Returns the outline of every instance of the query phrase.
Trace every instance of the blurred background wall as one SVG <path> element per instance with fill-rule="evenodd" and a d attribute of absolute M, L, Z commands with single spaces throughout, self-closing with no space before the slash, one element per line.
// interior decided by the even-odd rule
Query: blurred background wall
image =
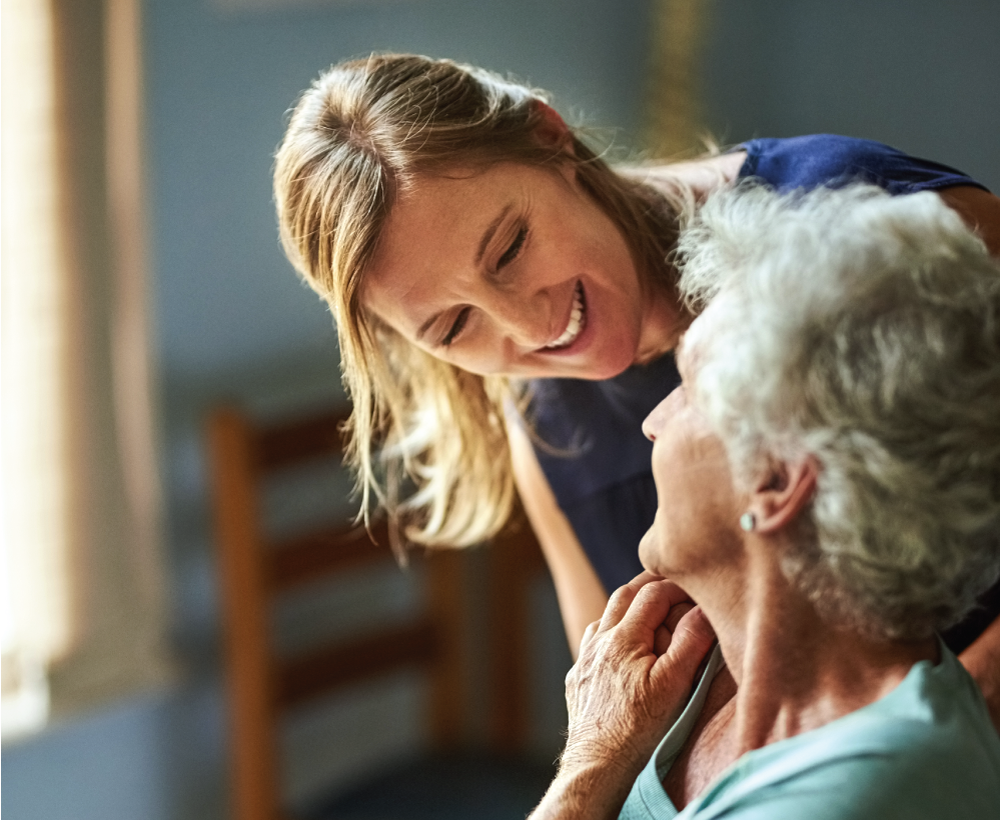
<path fill-rule="evenodd" d="M 406 50 L 478 63 L 546 88 L 569 118 L 619 129 L 617 142 L 633 146 L 642 124 L 655 0 L 148 0 L 143 4 L 149 208 L 152 250 L 154 344 L 160 378 L 162 470 L 167 493 L 173 641 L 180 674 L 174 683 L 89 712 L 3 749 L 4 804 L 13 820 L 218 818 L 223 816 L 226 736 L 218 651 L 218 595 L 207 498 L 202 429 L 206 407 L 233 398 L 265 412 L 328 399 L 338 394 L 337 356 L 329 316 L 318 300 L 297 281 L 279 252 L 270 198 L 270 158 L 282 134 L 285 111 L 320 69 L 335 61 L 375 50 Z M 946 4 L 930 0 L 716 0 L 705 4 L 701 49 L 691 82 L 702 124 L 721 141 L 827 131 L 870 137 L 958 167 L 1000 191 L 1000 4 L 990 0 Z M 539 602 L 538 745 L 558 749 L 562 675 L 568 662 L 554 603 L 542 594 Z M 375 737 L 371 754 L 412 741 Z"/>
<path fill-rule="evenodd" d="M 722 142 L 734 142 L 756 136 L 787 136 L 806 133 L 833 132 L 881 140 L 913 154 L 956 166 L 996 191 L 1000 188 L 1000 53 L 1000 4 L 987 0 L 948 5 L 927 0 L 746 0 L 715 0 L 702 58 L 703 98 L 707 123 Z"/>

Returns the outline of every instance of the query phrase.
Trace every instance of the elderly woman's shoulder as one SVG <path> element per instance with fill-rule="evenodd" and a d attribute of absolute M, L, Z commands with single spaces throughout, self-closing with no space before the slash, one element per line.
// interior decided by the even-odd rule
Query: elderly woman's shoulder
<path fill-rule="evenodd" d="M 946 652 L 941 664 L 918 663 L 896 690 L 872 704 L 818 729 L 746 754 L 693 808 L 693 817 L 722 815 L 740 820 L 802 818 L 813 820 L 846 820 L 850 818 L 982 818 L 994 816 L 1000 803 L 1000 738 L 993 729 L 980 694 L 953 654 Z"/>

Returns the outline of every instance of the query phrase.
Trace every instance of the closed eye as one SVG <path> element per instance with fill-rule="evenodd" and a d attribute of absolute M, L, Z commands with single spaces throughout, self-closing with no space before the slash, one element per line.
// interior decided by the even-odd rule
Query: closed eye
<path fill-rule="evenodd" d="M 527 227 L 522 227 L 518 232 L 511 244 L 498 260 L 497 265 L 498 270 L 511 263 L 516 259 L 522 248 L 527 237 Z"/>
<path fill-rule="evenodd" d="M 514 261 L 520 253 L 528 235 L 527 227 L 522 227 L 517 233 L 514 239 L 497 261 L 497 270 L 501 269 Z M 458 337 L 466 325 L 470 312 L 470 308 L 466 307 L 461 310 L 453 324 L 441 342 L 441 346 L 450 346 Z"/>
<path fill-rule="evenodd" d="M 452 326 L 440 344 L 446 346 L 450 346 L 461 332 L 465 325 L 469 316 L 470 308 L 465 306 L 460 312 Z"/>

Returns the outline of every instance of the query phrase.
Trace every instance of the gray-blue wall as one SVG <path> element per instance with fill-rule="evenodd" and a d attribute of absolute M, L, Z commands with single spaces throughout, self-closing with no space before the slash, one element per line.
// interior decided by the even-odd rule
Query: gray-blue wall
<path fill-rule="evenodd" d="M 705 50 L 703 69 L 707 121 L 718 139 L 729 143 L 758 136 L 784 137 L 799 134 L 829 132 L 876 139 L 917 155 L 955 166 L 979 179 L 995 192 L 1000 191 L 1000 2 L 985 0 L 951 3 L 927 0 L 713 0 L 714 25 Z"/>

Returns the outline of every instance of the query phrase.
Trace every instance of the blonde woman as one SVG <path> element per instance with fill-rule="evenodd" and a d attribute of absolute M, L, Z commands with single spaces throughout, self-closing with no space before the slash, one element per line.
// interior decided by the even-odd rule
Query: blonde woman
<path fill-rule="evenodd" d="M 704 160 L 646 169 L 612 170 L 550 107 L 544 93 L 451 61 L 391 54 L 335 65 L 298 100 L 276 159 L 275 195 L 282 242 L 295 268 L 330 306 L 338 328 L 344 379 L 354 404 L 350 452 L 366 507 L 381 505 L 406 542 L 460 547 L 485 540 L 506 523 L 517 490 L 552 571 L 571 648 L 576 650 L 586 625 L 601 615 L 609 593 L 640 571 L 634 548 L 655 515 L 656 497 L 641 421 L 678 377 L 671 352 L 691 318 L 677 296 L 673 255 L 679 227 L 710 191 L 751 176 L 781 190 L 866 179 L 897 195 L 931 189 L 978 228 L 994 253 L 1000 252 L 1000 200 L 962 173 L 872 142 L 823 135 L 785 140 L 755 140 Z M 994 626 L 963 658 L 975 671 L 999 668 L 1000 627 Z M 1000 610 L 995 600 L 984 623 L 971 624 L 951 645 L 961 651 Z"/>

